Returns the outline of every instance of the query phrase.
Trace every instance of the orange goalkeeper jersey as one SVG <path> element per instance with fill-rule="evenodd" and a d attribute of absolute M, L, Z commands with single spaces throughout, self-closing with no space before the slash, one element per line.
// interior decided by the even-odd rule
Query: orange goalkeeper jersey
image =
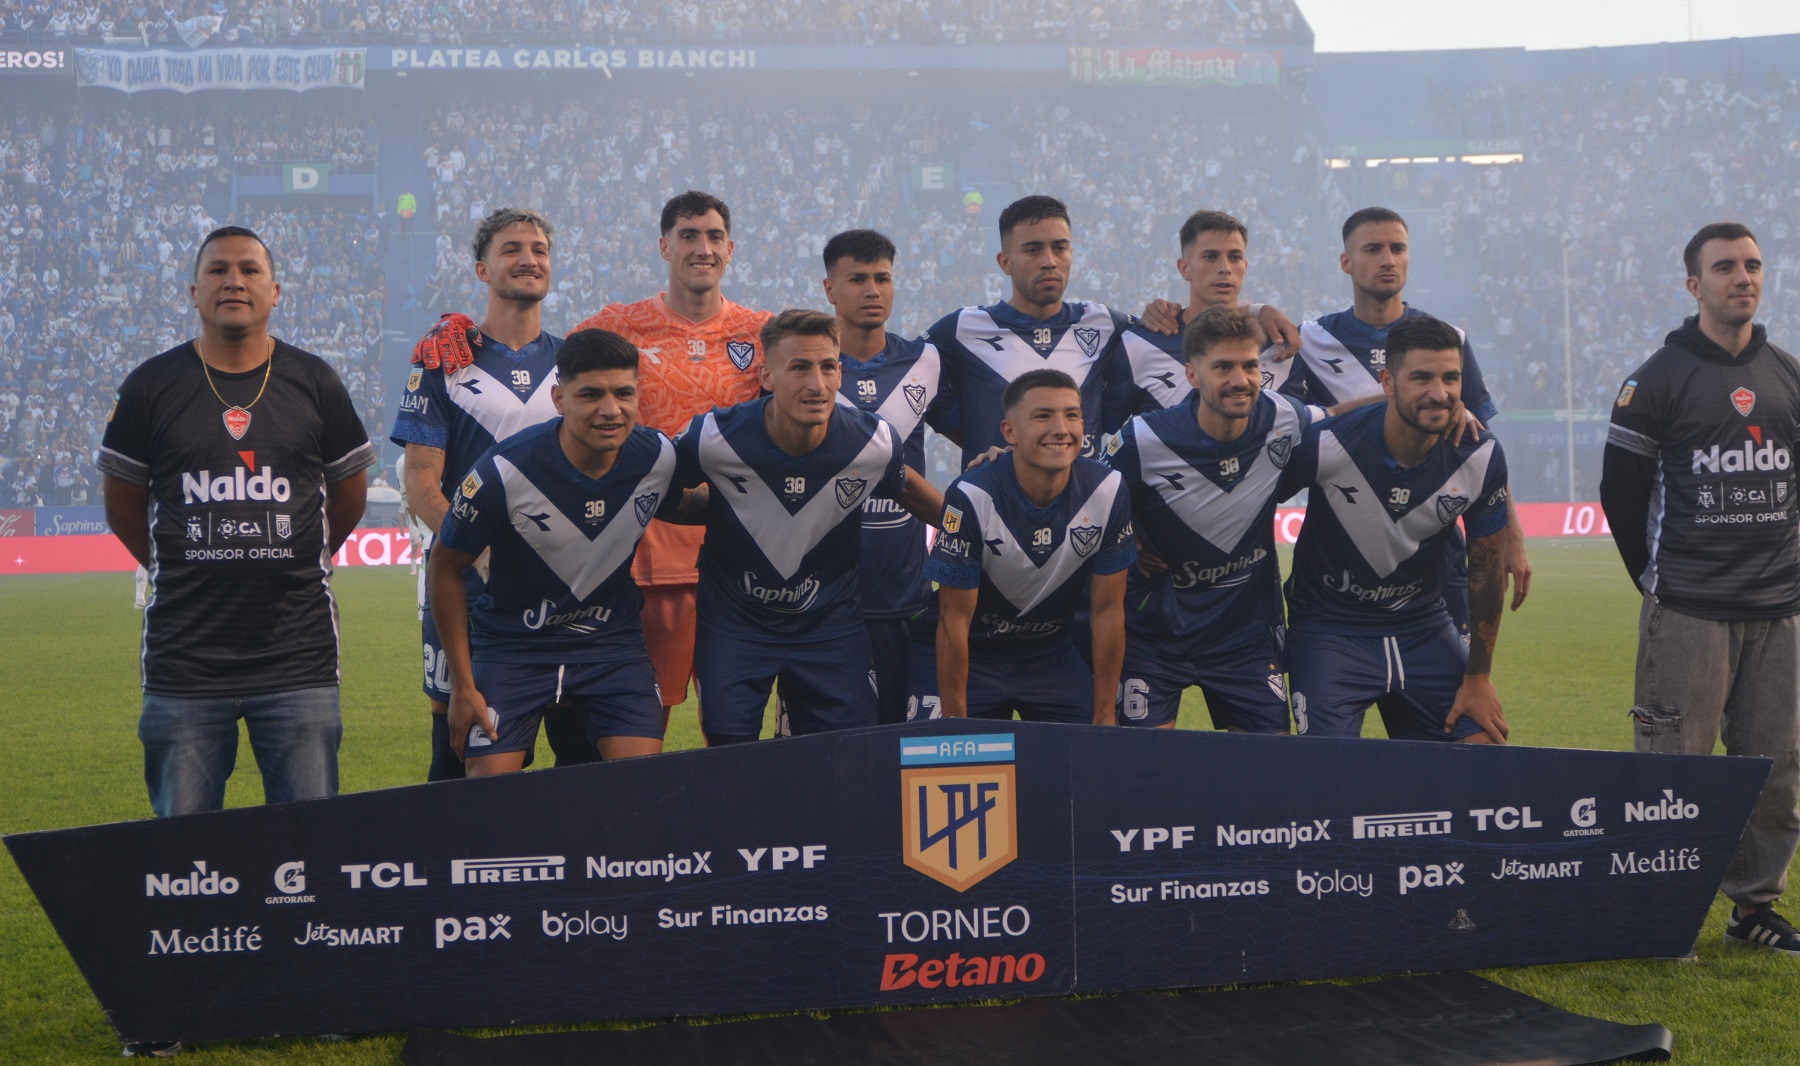
<path fill-rule="evenodd" d="M 662 295 L 630 304 L 612 304 L 579 324 L 575 330 L 597 328 L 619 333 L 640 350 L 639 391 L 639 422 L 671 436 L 681 433 L 696 414 L 752 400 L 760 395 L 761 327 L 772 317 L 769 312 L 750 310 L 725 299 L 722 311 L 702 322 L 693 322 L 670 310 Z M 696 561 L 704 527 L 673 525 L 653 520 L 640 541 L 633 570 L 639 585 L 687 585 L 697 583 Z"/>

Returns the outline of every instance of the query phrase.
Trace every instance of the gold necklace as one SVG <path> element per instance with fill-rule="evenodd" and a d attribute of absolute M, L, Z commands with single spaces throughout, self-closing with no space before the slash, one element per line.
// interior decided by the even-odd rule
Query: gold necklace
<path fill-rule="evenodd" d="M 200 341 L 197 336 L 193 342 L 197 356 L 202 363 L 203 373 L 210 388 L 221 403 L 227 406 L 221 417 L 225 427 L 234 440 L 242 440 L 248 430 L 251 420 L 250 410 L 262 397 L 268 385 L 272 371 L 274 340 L 270 338 L 269 354 L 265 366 L 265 376 L 257 395 L 248 404 L 241 406 L 230 404 L 219 392 L 210 376 L 210 370 L 201 349 Z"/>

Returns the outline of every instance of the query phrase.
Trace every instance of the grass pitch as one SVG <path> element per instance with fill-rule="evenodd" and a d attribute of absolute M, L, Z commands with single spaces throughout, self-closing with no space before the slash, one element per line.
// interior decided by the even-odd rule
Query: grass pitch
<path fill-rule="evenodd" d="M 140 698 L 136 658 L 139 615 L 132 608 L 129 574 L 0 578 L 0 646 L 6 650 L 5 692 L 14 707 L 0 813 L 0 833 L 149 817 L 135 727 Z M 1516 744 L 1628 750 L 1637 599 L 1608 541 L 1535 541 L 1532 552 L 1537 582 L 1526 607 L 1503 622 L 1495 673 Z M 1721 944 L 1727 904 L 1720 899 L 1709 916 L 1693 961 L 1644 960 L 1489 971 L 1483 975 L 1572 1011 L 1630 1023 L 1661 1022 L 1675 1032 L 1678 1062 L 1727 1064 L 1800 1062 L 1800 1026 L 1795 1025 L 1800 961 Z M 335 580 L 341 600 L 345 737 L 341 759 L 342 788 L 355 791 L 421 781 L 427 760 L 428 723 L 420 694 L 414 580 L 403 568 L 341 570 Z M 0 862 L 0 1062 L 80 1062 L 117 1057 L 120 1048 L 103 1014 L 9 857 Z M 383 1036 L 336 1043 L 298 1039 L 203 1045 L 186 1056 L 196 1063 L 393 1063 L 404 1038 Z M 227 795 L 232 806 L 261 802 L 260 782 L 246 743 Z M 670 748 L 698 747 L 700 738 L 691 706 L 676 713 L 667 742 Z M 1180 725 L 1207 729 L 1204 707 L 1190 694 Z"/>

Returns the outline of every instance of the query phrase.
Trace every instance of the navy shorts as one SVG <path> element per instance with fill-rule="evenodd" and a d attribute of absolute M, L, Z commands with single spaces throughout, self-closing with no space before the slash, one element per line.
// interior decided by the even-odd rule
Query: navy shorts
<path fill-rule="evenodd" d="M 966 699 L 967 717 L 1011 720 L 1015 712 L 1024 721 L 1091 724 L 1095 715 L 1093 673 L 1067 640 L 1055 640 L 1044 651 L 1018 658 L 970 660 Z"/>
<path fill-rule="evenodd" d="M 774 683 L 779 680 L 784 726 L 777 732 L 800 735 L 878 724 L 876 691 L 866 630 L 859 628 L 844 636 L 818 641 L 780 643 L 752 640 L 721 633 L 700 624 L 696 634 L 695 678 L 699 688 L 701 726 L 707 734 L 726 736 L 757 736 L 762 732 L 765 711 Z"/>
<path fill-rule="evenodd" d="M 490 741 L 478 726 L 470 732 L 466 753 L 470 757 L 534 749 L 542 716 L 548 704 L 571 706 L 583 716 L 590 747 L 600 738 L 622 736 L 661 738 L 664 734 L 664 713 L 653 667 L 647 657 L 620 662 L 555 664 L 477 661 L 473 665 L 476 685 L 498 717 L 498 739 Z"/>
<path fill-rule="evenodd" d="M 920 717 L 936 717 L 937 695 L 935 638 L 936 620 L 933 612 L 923 612 L 920 617 L 864 620 L 870 644 L 878 703 L 878 719 L 881 724 L 892 724 Z"/>
<path fill-rule="evenodd" d="M 1236 642 L 1232 647 L 1178 645 L 1128 637 L 1124 661 L 1118 719 L 1121 726 L 1154 727 L 1175 723 L 1183 694 L 1190 685 L 1200 687 L 1215 729 L 1233 729 L 1255 733 L 1277 734 L 1289 732 L 1289 707 L 1280 651 L 1274 634 L 1265 627 L 1253 640 Z"/>
<path fill-rule="evenodd" d="M 443 654 L 442 642 L 430 608 L 429 595 L 429 579 L 421 584 L 420 604 L 423 663 L 423 693 L 431 700 L 447 704 L 450 699 L 449 665 Z M 485 591 L 485 583 L 471 566 L 464 573 L 465 593 L 468 603 L 472 605 Z"/>
<path fill-rule="evenodd" d="M 1290 631 L 1287 649 L 1294 717 L 1298 733 L 1311 736 L 1360 737 L 1366 707 L 1374 702 L 1392 739 L 1458 740 L 1483 732 L 1473 718 L 1461 717 L 1447 735 L 1443 728 L 1464 678 L 1467 650 L 1453 624 L 1446 619 L 1437 629 L 1395 636 L 1308 632 L 1299 627 Z"/>

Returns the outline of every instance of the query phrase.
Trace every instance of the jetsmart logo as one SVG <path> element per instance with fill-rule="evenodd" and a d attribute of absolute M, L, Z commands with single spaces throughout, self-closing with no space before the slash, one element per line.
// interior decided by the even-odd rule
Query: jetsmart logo
<path fill-rule="evenodd" d="M 453 860 L 451 864 L 451 884 L 482 884 L 555 881 L 563 880 L 565 871 L 565 857 L 560 855 L 549 856 L 515 857 Z"/>
<path fill-rule="evenodd" d="M 1786 471 L 1792 466 L 1791 454 L 1788 449 L 1761 440 L 1761 427 L 1749 427 L 1754 440 L 1746 440 L 1741 447 L 1724 450 L 1716 444 L 1706 451 L 1694 449 L 1692 455 L 1692 473 L 1726 473 L 1752 471 Z"/>
<path fill-rule="evenodd" d="M 1673 789 L 1663 789 L 1663 800 L 1648 803 L 1634 802 L 1625 804 L 1625 822 L 1644 822 L 1690 820 L 1699 817 L 1698 805 L 1676 797 Z"/>
<path fill-rule="evenodd" d="M 1353 839 L 1373 839 L 1450 834 L 1452 824 L 1452 814 L 1448 811 L 1436 811 L 1364 816 L 1354 816 L 1353 821 Z"/>
<path fill-rule="evenodd" d="M 194 870 L 184 875 L 150 874 L 145 877 L 145 897 L 166 896 L 210 896 L 235 894 L 241 886 L 236 878 L 221 875 L 217 870 L 209 870 L 205 861 L 194 861 Z"/>
<path fill-rule="evenodd" d="M 202 470 L 196 473 L 182 472 L 181 479 L 184 503 L 190 505 L 200 503 L 245 501 L 266 501 L 287 502 L 291 497 L 291 484 L 288 478 L 274 476 L 270 466 L 256 467 L 253 451 L 240 451 L 238 455 L 245 464 L 228 474 L 214 476 L 210 470 Z"/>

